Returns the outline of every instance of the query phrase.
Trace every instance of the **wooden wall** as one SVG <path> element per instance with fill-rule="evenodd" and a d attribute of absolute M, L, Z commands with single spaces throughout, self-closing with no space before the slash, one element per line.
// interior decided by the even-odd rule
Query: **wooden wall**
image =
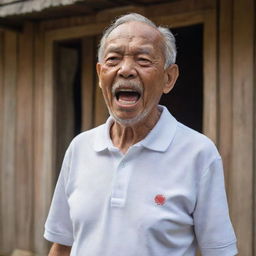
<path fill-rule="evenodd" d="M 254 1 L 250 0 L 245 0 L 235 1 L 228 0 L 224 1 L 220 1 L 219 38 L 219 111 L 220 115 L 219 144 L 220 150 L 224 158 L 231 216 L 235 227 L 238 238 L 238 244 L 240 251 L 240 255 L 255 255 L 255 198 L 254 178 L 256 174 L 255 169 L 255 119 L 255 80 L 255 8 Z"/>
<path fill-rule="evenodd" d="M 37 24 L 26 23 L 22 32 L 0 30 L 0 255 L 9 253 L 15 248 L 29 250 L 43 256 L 47 254 L 48 245 L 42 238 L 45 218 L 47 214 L 55 179 L 54 160 L 54 108 L 53 71 L 51 53 L 54 40 L 72 36 L 76 38 L 81 36 L 83 49 L 89 49 L 89 54 L 82 52 L 84 61 L 82 76 L 82 93 L 85 100 L 82 107 L 88 111 L 84 117 L 83 128 L 102 123 L 106 115 L 101 94 L 94 77 L 94 67 L 87 63 L 93 63 L 93 52 L 96 37 L 114 16 L 130 11 L 138 11 L 159 22 L 172 21 L 182 26 L 197 22 L 207 13 L 214 16 L 205 37 L 207 47 L 206 52 L 215 68 L 205 68 L 206 83 L 213 79 L 211 92 L 207 94 L 213 100 L 207 111 L 214 114 L 209 129 L 221 152 L 224 162 L 227 190 L 231 215 L 238 239 L 240 256 L 256 256 L 256 213 L 255 209 L 256 203 L 255 189 L 256 175 L 255 161 L 256 157 L 255 119 L 256 109 L 255 99 L 256 94 L 255 73 L 256 53 L 255 2 L 251 0 L 233 0 L 199 1 L 180 0 L 173 3 L 150 7 L 133 7 L 104 11 L 95 16 L 77 17 L 66 19 L 46 21 Z M 85 31 L 94 38 L 83 35 Z M 215 38 L 208 44 L 209 38 Z M 212 92 L 217 95 L 211 97 Z"/>

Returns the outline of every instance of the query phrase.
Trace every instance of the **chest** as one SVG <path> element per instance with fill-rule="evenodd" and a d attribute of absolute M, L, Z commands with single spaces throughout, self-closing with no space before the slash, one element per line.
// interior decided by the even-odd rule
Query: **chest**
<path fill-rule="evenodd" d="M 161 154 L 156 154 L 152 155 L 142 154 L 141 157 L 125 158 L 114 159 L 106 156 L 102 157 L 98 156 L 92 157 L 88 160 L 82 158 L 80 163 L 75 166 L 71 166 L 71 176 L 68 186 L 68 199 L 70 207 L 70 214 L 75 226 L 85 225 L 87 229 L 92 228 L 104 218 L 111 219 L 113 216 L 142 229 L 148 229 L 156 227 L 166 229 L 170 228 L 179 230 L 180 226 L 193 225 L 192 215 L 196 203 L 197 183 L 197 177 L 195 169 L 191 161 L 177 161 L 172 156 L 163 158 Z"/>

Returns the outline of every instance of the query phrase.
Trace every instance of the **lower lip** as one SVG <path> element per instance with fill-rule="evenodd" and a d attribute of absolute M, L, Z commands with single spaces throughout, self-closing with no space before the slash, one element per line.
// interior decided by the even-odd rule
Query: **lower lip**
<path fill-rule="evenodd" d="M 141 97 L 135 102 L 129 102 L 117 100 L 115 97 L 115 100 L 114 100 L 116 104 L 120 107 L 128 109 L 129 108 L 133 108 L 140 102 L 141 98 Z"/>

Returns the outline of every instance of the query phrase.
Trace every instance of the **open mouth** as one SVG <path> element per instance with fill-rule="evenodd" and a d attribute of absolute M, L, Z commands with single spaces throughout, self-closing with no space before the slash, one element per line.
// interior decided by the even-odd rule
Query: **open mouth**
<path fill-rule="evenodd" d="M 132 105 L 136 103 L 140 99 L 141 95 L 142 94 L 138 91 L 133 89 L 126 89 L 122 88 L 124 89 L 118 89 L 115 93 L 115 97 L 117 101 L 121 104 L 128 105 Z"/>

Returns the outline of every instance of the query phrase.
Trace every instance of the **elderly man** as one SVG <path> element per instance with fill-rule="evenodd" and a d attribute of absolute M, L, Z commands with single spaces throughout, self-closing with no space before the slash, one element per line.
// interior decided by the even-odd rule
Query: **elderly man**
<path fill-rule="evenodd" d="M 161 95 L 170 91 L 173 87 L 178 76 L 178 68 L 175 63 L 176 51 L 174 37 L 168 29 L 157 26 L 149 20 L 138 14 L 129 14 L 118 19 L 105 31 L 99 48 L 97 70 L 99 81 L 110 116 L 106 123 L 94 129 L 82 133 L 72 141 L 66 153 L 45 227 L 45 238 L 54 243 L 49 255 L 100 256 L 194 256 L 198 246 L 203 256 L 232 256 L 237 253 L 235 236 L 229 217 L 220 155 L 211 141 L 203 135 L 196 132 L 176 121 L 166 108 L 158 105 Z"/>

